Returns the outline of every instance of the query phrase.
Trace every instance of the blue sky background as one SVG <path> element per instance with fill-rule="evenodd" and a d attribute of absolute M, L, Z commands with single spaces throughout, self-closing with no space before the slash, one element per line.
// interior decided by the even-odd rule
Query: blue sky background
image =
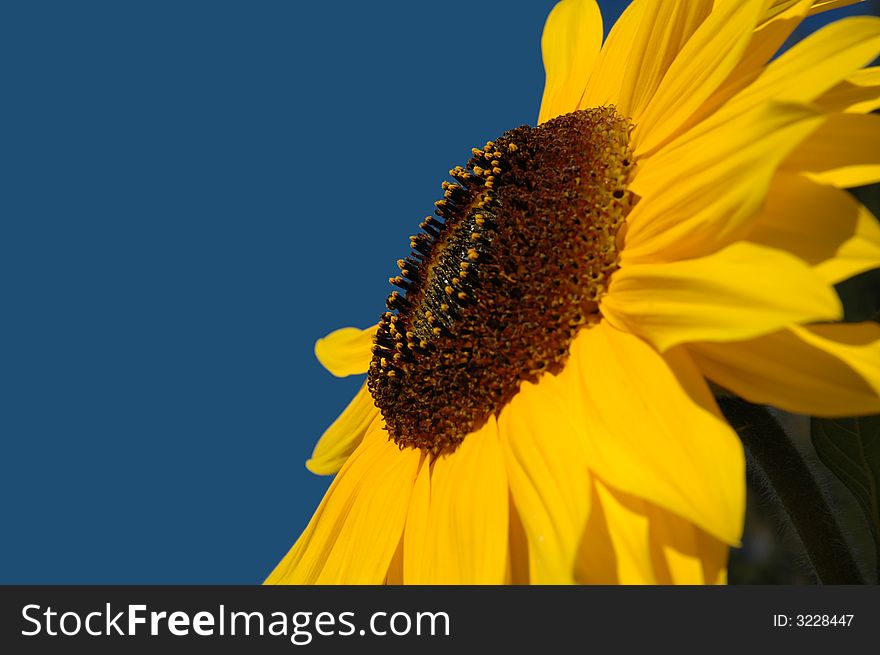
<path fill-rule="evenodd" d="M 543 21 L 554 2 L 446 1 L 442 3 L 146 2 L 5 2 L 0 10 L 0 82 L 3 96 L 0 285 L 3 313 L 0 344 L 0 520 L 0 583 L 255 583 L 261 581 L 295 540 L 330 482 L 303 467 L 317 437 L 347 403 L 361 380 L 330 377 L 312 356 L 314 339 L 343 325 L 367 326 L 382 312 L 389 278 L 418 223 L 431 209 L 449 167 L 465 163 L 471 147 L 536 118 L 543 82 L 539 43 Z M 616 18 L 625 2 L 600 2 L 607 15 Z"/>

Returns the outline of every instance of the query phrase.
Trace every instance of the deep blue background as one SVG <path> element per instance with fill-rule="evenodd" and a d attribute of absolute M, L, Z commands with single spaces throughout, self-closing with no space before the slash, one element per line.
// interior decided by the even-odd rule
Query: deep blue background
<path fill-rule="evenodd" d="M 0 426 L 3 448 L 0 458 L 0 583 L 259 583 L 298 536 L 330 480 L 309 474 L 303 465 L 317 437 L 347 403 L 361 380 L 338 380 L 323 371 L 313 356 L 313 341 L 338 326 L 371 324 L 382 310 L 388 279 L 420 219 L 430 211 L 449 167 L 466 162 L 470 148 L 521 123 L 535 123 L 543 82 L 539 43 L 543 21 L 554 2 L 445 2 L 440 3 L 150 2 L 5 2 L 0 12 L 2 111 L 0 222 Z M 607 15 L 615 18 L 624 2 L 602 2 Z"/>

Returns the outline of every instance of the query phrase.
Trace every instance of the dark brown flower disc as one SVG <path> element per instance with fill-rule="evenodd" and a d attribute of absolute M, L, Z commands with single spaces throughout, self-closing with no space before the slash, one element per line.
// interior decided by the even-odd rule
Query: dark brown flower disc
<path fill-rule="evenodd" d="M 367 385 L 392 437 L 399 446 L 419 448 L 434 455 L 452 450 L 514 396 L 523 380 L 537 381 L 541 375 L 559 373 L 567 358 L 571 342 L 583 325 L 598 319 L 599 302 L 618 263 L 617 234 L 635 200 L 627 189 L 630 176 L 629 123 L 611 107 L 574 112 L 535 127 L 521 126 L 475 150 L 466 168 L 458 167 L 449 172 L 456 183 L 443 182 L 445 197 L 436 204 L 436 213 L 421 224 L 422 232 L 410 239 L 411 254 L 398 262 L 401 273 L 390 281 L 401 289 L 390 294 L 376 336 Z"/>

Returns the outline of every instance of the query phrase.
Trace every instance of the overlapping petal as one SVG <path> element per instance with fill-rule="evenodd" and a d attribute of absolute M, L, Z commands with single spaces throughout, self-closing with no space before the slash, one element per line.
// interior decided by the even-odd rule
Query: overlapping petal
<path fill-rule="evenodd" d="M 454 454 L 440 457 L 431 464 L 423 462 L 414 493 L 404 539 L 403 560 L 404 582 L 408 584 L 502 584 L 508 574 L 508 529 L 509 525 L 507 476 L 499 442 L 497 425 L 493 416 L 481 429 L 467 437 Z"/>
<path fill-rule="evenodd" d="M 636 126 L 632 137 L 634 151 L 637 157 L 658 146 L 692 115 L 706 99 L 710 97 L 736 66 L 742 56 L 766 4 L 765 0 L 742 0 L 738 2 L 726 2 L 715 8 L 681 48 L 675 59 L 669 66 L 649 103 L 645 102 L 644 112 L 637 106 L 632 106 L 627 114 L 633 117 Z M 667 3 L 654 3 L 661 6 Z M 653 56 L 654 46 L 650 48 Z"/>
<path fill-rule="evenodd" d="M 812 5 L 811 0 L 794 0 L 779 8 L 780 11 L 767 16 L 753 31 L 741 58 L 727 77 L 714 92 L 676 131 L 676 135 L 684 134 L 711 115 L 760 76 L 765 66 L 779 50 L 807 15 Z"/>
<path fill-rule="evenodd" d="M 844 188 L 866 185 L 880 180 L 880 115 L 869 114 L 838 113 L 829 115 L 827 120 L 790 153 L 782 165 L 783 170 L 801 172 L 812 179 Z"/>
<path fill-rule="evenodd" d="M 871 62 L 880 50 L 880 18 L 870 17 L 853 17 L 834 22 L 801 41 L 769 64 L 756 80 L 736 95 L 707 121 L 714 125 L 722 123 L 754 107 L 769 101 L 809 103 L 862 67 Z"/>
<path fill-rule="evenodd" d="M 765 66 L 771 56 L 798 25 L 811 6 L 805 0 L 788 4 L 783 12 L 766 22 L 755 31 L 742 59 L 714 93 L 685 123 L 678 131 L 675 139 L 692 140 L 727 123 L 746 112 L 769 102 L 784 103 L 812 103 L 821 100 L 824 94 L 858 73 L 859 69 L 872 61 L 880 51 L 880 19 L 872 17 L 855 17 L 838 21 L 811 35 Z"/>
<path fill-rule="evenodd" d="M 744 508 L 744 458 L 739 440 L 721 415 L 700 373 L 683 351 L 677 350 L 661 355 L 648 344 L 634 335 L 619 331 L 604 322 L 582 331 L 572 346 L 570 362 L 561 377 L 567 386 L 575 390 L 583 408 L 584 444 L 590 469 L 600 478 L 617 489 L 651 499 L 656 504 L 680 515 L 722 540 L 732 544 L 739 541 Z"/>
<path fill-rule="evenodd" d="M 565 397 L 566 390 L 553 384 L 551 376 L 546 376 L 537 385 L 525 382 L 517 395 L 501 412 L 499 419 L 499 433 L 506 464 L 512 496 L 527 537 L 533 584 L 568 583 L 573 582 L 574 564 L 579 541 L 589 513 L 589 476 L 578 425 L 573 422 Z"/>
<path fill-rule="evenodd" d="M 855 4 L 864 0 L 813 0 L 806 3 L 810 5 L 810 15 L 821 13 L 828 10 Z M 773 0 L 767 10 L 766 15 L 767 21 L 799 3 L 799 0 Z"/>
<path fill-rule="evenodd" d="M 695 139 L 672 145 L 642 163 L 630 187 L 642 200 L 628 216 L 624 249 L 621 257 L 622 265 L 693 258 L 709 254 L 742 237 L 748 229 L 749 223 L 763 203 L 775 171 L 783 158 L 820 125 L 824 118 L 805 106 L 772 103 L 749 111 Z"/>
<path fill-rule="evenodd" d="M 580 547 L 576 576 L 578 582 L 590 584 L 719 584 L 726 582 L 727 545 L 705 533 L 690 522 L 647 501 L 643 497 L 625 493 L 594 479 L 591 516 Z"/>
<path fill-rule="evenodd" d="M 266 584 L 379 584 L 383 582 L 404 529 L 411 491 L 417 474 L 421 453 L 414 450 L 400 451 L 381 429 L 369 433 L 340 470 L 303 534 L 266 580 Z"/>
<path fill-rule="evenodd" d="M 792 174 L 778 174 L 774 180 L 765 206 L 747 237 L 749 241 L 787 251 L 813 266 L 814 270 L 828 283 L 835 284 L 865 271 L 880 267 L 880 224 L 870 211 L 849 193 L 828 185 L 819 184 L 801 176 Z"/>
<path fill-rule="evenodd" d="M 703 343 L 688 344 L 687 348 L 702 372 L 715 382 L 751 402 L 772 405 L 791 412 L 824 417 L 840 417 L 880 413 L 880 325 L 871 323 L 817 325 L 805 327 L 794 326 L 748 341 L 721 344 Z"/>
<path fill-rule="evenodd" d="M 792 323 L 841 320 L 843 312 L 839 298 L 828 283 L 807 264 L 789 253 L 749 242 L 738 242 L 712 255 L 701 258 L 662 264 L 642 264 L 622 268 L 613 275 L 608 294 L 602 300 L 603 315 L 618 329 L 640 335 L 663 351 L 677 344 L 693 341 L 737 341 L 772 332 Z"/>
<path fill-rule="evenodd" d="M 657 584 L 658 580 L 652 566 L 650 550 L 650 530 L 649 519 L 642 511 L 644 504 L 640 498 L 614 492 L 598 480 L 594 480 L 592 484 L 591 511 L 589 522 L 579 546 L 578 559 L 576 566 L 576 579 L 581 584 Z"/>
<path fill-rule="evenodd" d="M 880 107 L 880 67 L 870 67 L 856 71 L 830 89 L 816 100 L 815 104 L 827 112 L 867 113 Z"/>
<path fill-rule="evenodd" d="M 633 0 L 612 28 L 596 63 L 581 102 L 568 110 L 614 104 L 622 114 L 630 116 L 641 111 L 648 103 L 677 55 L 711 11 L 712 0 L 671 0 L 665 3 L 652 0 Z"/>

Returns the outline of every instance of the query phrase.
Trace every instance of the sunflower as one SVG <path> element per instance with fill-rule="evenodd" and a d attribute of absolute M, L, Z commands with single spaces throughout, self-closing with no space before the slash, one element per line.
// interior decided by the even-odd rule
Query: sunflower
<path fill-rule="evenodd" d="M 453 168 L 434 215 L 425 219 L 400 267 L 385 315 L 370 329 L 342 328 L 316 343 L 316 356 L 336 376 L 368 373 L 362 389 L 320 439 L 307 466 L 313 473 L 337 475 L 303 534 L 267 579 L 267 583 L 725 583 L 728 548 L 739 544 L 744 518 L 744 455 L 740 441 L 717 407 L 710 382 L 752 402 L 819 417 L 880 413 L 880 324 L 846 323 L 834 284 L 880 264 L 880 229 L 874 217 L 844 188 L 880 181 L 880 116 L 867 113 L 880 105 L 880 68 L 864 68 L 880 53 L 880 18 L 854 17 L 835 22 L 773 58 L 803 17 L 851 2 L 836 0 L 633 0 L 602 43 L 603 22 L 595 0 L 561 0 L 548 16 L 542 39 L 546 84 L 537 127 L 521 126 L 474 150 L 467 166 Z"/>

